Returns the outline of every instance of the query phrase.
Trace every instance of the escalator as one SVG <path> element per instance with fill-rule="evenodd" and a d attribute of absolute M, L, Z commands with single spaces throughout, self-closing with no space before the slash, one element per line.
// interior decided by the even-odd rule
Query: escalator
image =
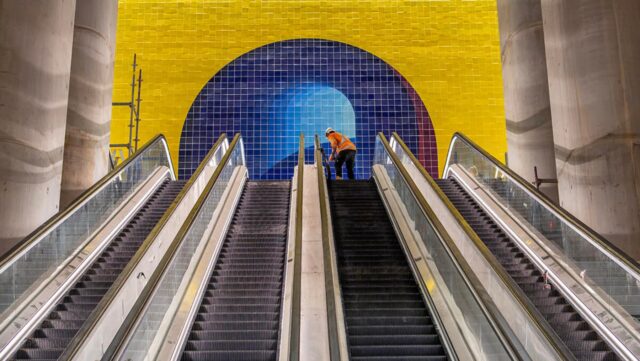
<path fill-rule="evenodd" d="M 289 219 L 290 181 L 251 181 L 246 183 L 203 297 L 188 336 L 181 358 L 187 360 L 277 360 L 278 345 L 283 292 L 283 283 Z"/>
<path fill-rule="evenodd" d="M 13 357 L 15 359 L 27 359 L 54 360 L 58 358 L 109 289 L 118 276 L 133 256 L 151 231 L 184 186 L 185 182 L 166 180 L 154 193 L 106 248 L 75 284 L 27 339 Z"/>
<path fill-rule="evenodd" d="M 436 180 L 438 185 L 506 271 L 536 307 L 577 360 L 602 361 L 618 360 L 619 358 L 588 322 L 583 319 L 565 297 L 561 295 L 554 285 L 548 282 L 545 276 L 516 244 L 492 219 L 464 188 L 453 178 Z"/>
<path fill-rule="evenodd" d="M 332 181 L 329 186 L 329 195 L 336 248 L 338 272 L 340 281 L 348 347 L 351 360 L 447 360 L 448 356 L 441 342 L 441 338 L 421 293 L 373 180 L 365 181 Z"/>

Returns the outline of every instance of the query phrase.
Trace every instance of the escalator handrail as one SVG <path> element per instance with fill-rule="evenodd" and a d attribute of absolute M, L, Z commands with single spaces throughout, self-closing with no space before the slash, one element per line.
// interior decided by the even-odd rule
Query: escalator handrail
<path fill-rule="evenodd" d="M 640 281 L 640 263 L 631 257 L 615 245 L 588 226 L 566 210 L 555 203 L 543 193 L 538 190 L 534 186 L 493 156 L 468 137 L 462 133 L 456 132 L 453 136 L 450 144 L 444 171 L 450 166 L 450 159 L 455 140 L 458 139 L 464 142 L 482 155 L 514 182 L 520 185 L 534 198 L 535 198 L 545 207 L 560 218 L 566 221 L 568 225 L 578 233 L 583 235 L 587 239 L 597 244 L 600 248 L 608 253 L 609 258 L 616 262 L 618 260 L 624 264 L 624 268 L 635 273 L 634 277 Z"/>
<path fill-rule="evenodd" d="M 215 154 L 218 149 L 225 144 L 227 137 L 226 133 L 222 133 L 189 179 L 143 242 L 132 258 L 127 264 L 123 270 L 96 307 L 91 313 L 78 332 L 71 341 L 62 355 L 60 359 L 71 359 L 90 334 L 119 291 L 124 285 L 134 271 L 137 265 L 141 260 L 150 246 L 154 243 L 155 239 L 168 221 L 177 207 L 188 192 L 200 174 L 204 171 L 206 164 Z M 224 157 L 217 166 L 211 179 L 216 178 L 220 174 L 221 166 L 226 162 Z M 234 149 L 230 144 L 225 155 Z M 206 187 L 203 194 L 207 191 Z"/>
<path fill-rule="evenodd" d="M 143 313 L 155 292 L 166 271 L 183 241 L 192 227 L 224 168 L 235 148 L 241 139 L 240 133 L 236 133 L 228 148 L 197 201 L 166 251 L 134 305 L 122 324 L 111 343 L 103 355 L 102 360 L 114 360 L 122 348 L 126 345 L 131 333 L 135 331 L 138 319 Z"/>
<path fill-rule="evenodd" d="M 455 207 L 397 133 L 393 131 L 392 136 L 409 157 L 412 162 L 459 223 L 467 235 L 473 242 L 513 296 L 529 315 L 535 326 L 559 355 L 565 360 L 575 360 L 574 356 L 553 330 L 544 317 L 502 267 Z M 454 256 L 456 264 L 460 267 L 478 298 L 478 302 L 483 305 L 487 313 L 487 317 L 497 328 L 497 334 L 511 346 L 511 350 L 517 350 L 519 354 L 527 352 L 519 349 L 523 346 L 514 346 L 510 341 L 510 337 L 504 336 L 512 334 L 511 328 L 491 298 L 486 292 L 477 292 L 484 288 L 460 253 L 450 236 L 435 214 L 400 160 L 381 132 L 379 136 L 385 148 L 410 188 L 414 197 L 427 217 L 434 226 L 436 232 Z"/>
<path fill-rule="evenodd" d="M 146 143 L 140 148 L 134 154 L 118 165 L 89 188 L 83 192 L 70 204 L 63 210 L 55 214 L 20 241 L 13 246 L 6 252 L 0 256 L 0 269 L 4 269 L 9 264 L 20 257 L 24 251 L 28 249 L 51 232 L 63 221 L 96 194 L 103 187 L 117 177 L 123 169 L 143 154 L 149 147 L 158 142 L 162 142 L 170 167 L 171 176 L 175 179 L 174 169 L 167 142 L 164 134 L 158 134 Z"/>
<path fill-rule="evenodd" d="M 337 318 L 335 296 L 333 288 L 333 279 L 338 276 L 333 274 L 328 247 L 330 240 L 329 236 L 331 231 L 329 228 L 329 222 L 330 216 L 328 212 L 328 208 L 327 201 L 325 197 L 327 193 L 327 178 L 323 169 L 326 158 L 324 151 L 321 146 L 318 135 L 316 133 L 314 144 L 314 160 L 316 167 L 318 182 L 319 198 L 319 202 L 321 221 L 321 235 L 323 247 L 323 253 L 325 280 L 325 291 L 327 314 L 328 323 L 329 361 L 342 361 Z"/>
<path fill-rule="evenodd" d="M 324 149 L 321 145 L 318 134 L 315 134 L 314 145 L 315 148 L 314 153 L 314 158 L 315 156 L 315 150 L 319 150 L 321 155 L 320 157 L 321 161 L 320 164 L 325 166 L 327 170 L 326 178 L 331 180 L 331 167 L 329 162 L 326 156 Z"/>
<path fill-rule="evenodd" d="M 291 325 L 290 330 L 289 356 L 287 360 L 296 361 L 300 360 L 300 336 L 301 314 L 301 276 L 302 270 L 301 266 L 302 252 L 301 254 L 302 246 L 303 200 L 304 171 L 305 161 L 305 138 L 302 132 L 299 138 L 299 146 L 297 172 L 296 197 L 295 220 L 295 241 L 293 280 Z"/>

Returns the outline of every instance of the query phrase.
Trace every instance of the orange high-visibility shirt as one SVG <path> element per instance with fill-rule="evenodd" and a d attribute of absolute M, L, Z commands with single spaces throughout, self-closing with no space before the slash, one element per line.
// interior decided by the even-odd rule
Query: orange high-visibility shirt
<path fill-rule="evenodd" d="M 328 138 L 331 144 L 332 149 L 339 153 L 343 150 L 351 149 L 352 150 L 357 150 L 355 145 L 348 137 L 337 132 L 334 132 L 329 134 Z"/>

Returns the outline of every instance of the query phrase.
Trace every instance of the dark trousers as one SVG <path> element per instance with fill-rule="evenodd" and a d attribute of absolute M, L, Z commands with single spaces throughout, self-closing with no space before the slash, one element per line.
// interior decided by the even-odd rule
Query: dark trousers
<path fill-rule="evenodd" d="M 346 163 L 348 178 L 351 179 L 355 179 L 354 170 L 355 164 L 355 160 L 357 151 L 348 149 L 349 150 L 344 150 L 338 153 L 335 164 L 336 172 L 336 177 L 342 177 L 342 166 Z"/>

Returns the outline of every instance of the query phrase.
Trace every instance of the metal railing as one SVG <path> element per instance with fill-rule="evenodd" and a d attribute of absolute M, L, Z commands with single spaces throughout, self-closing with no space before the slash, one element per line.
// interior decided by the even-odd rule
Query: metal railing
<path fill-rule="evenodd" d="M 224 155 L 230 147 L 226 134 L 223 132 L 214 144 L 201 163 L 154 227 L 131 259 L 96 307 L 91 313 L 78 332 L 71 341 L 62 357 L 65 358 L 71 358 L 88 337 L 104 314 L 114 298 L 124 286 L 127 280 L 131 278 L 134 271 L 163 229 L 174 215 L 178 207 L 185 198 L 206 168 L 214 167 L 218 168 L 222 161 Z"/>
<path fill-rule="evenodd" d="M 304 134 L 300 134 L 299 141 L 299 148 L 297 172 L 296 198 L 295 217 L 295 241 L 292 299 L 291 330 L 289 348 L 289 360 L 296 361 L 300 360 L 300 348 L 301 286 L 302 270 L 301 266 L 302 260 L 302 252 L 303 202 L 304 197 L 303 192 L 305 157 L 305 139 Z"/>
<path fill-rule="evenodd" d="M 137 152 L 110 172 L 79 196 L 64 210 L 56 214 L 17 244 L 0 259 L 0 324 L 12 317 L 21 304 L 27 303 L 31 294 L 54 275 L 56 269 L 69 262 L 85 243 L 89 241 L 114 215 L 124 201 L 160 167 L 167 167 L 170 171 L 171 177 L 175 178 L 166 140 L 163 135 L 158 135 L 148 142 Z"/>
<path fill-rule="evenodd" d="M 215 170 L 195 204 L 146 284 L 103 356 L 102 360 L 115 360 L 131 351 L 134 356 L 137 350 L 128 348 L 132 340 L 138 338 L 141 342 L 135 346 L 143 346 L 158 332 L 156 323 L 145 319 L 149 315 L 147 312 L 152 304 L 167 309 L 168 306 L 164 300 L 155 299 L 162 289 L 166 291 L 167 287 L 175 287 L 174 280 L 179 279 L 181 274 L 185 273 L 184 264 L 185 258 L 190 258 L 195 250 L 195 243 L 199 241 L 206 228 L 202 223 L 209 221 L 212 213 L 217 205 L 226 185 L 220 189 L 218 182 L 224 176 L 226 181 L 237 164 L 243 164 L 243 157 L 239 153 L 243 151 L 240 135 L 236 134 L 225 153 L 217 164 Z M 62 356 L 71 360 L 79 350 L 89 332 L 89 327 L 83 337 L 78 337 L 73 347 L 69 347 Z M 106 296 L 103 301 L 106 306 L 110 303 Z M 137 359 L 130 355 L 124 358 Z M 156 313 L 150 317 L 159 317 Z M 177 266 L 181 269 L 173 269 Z"/>
<path fill-rule="evenodd" d="M 545 208 L 562 220 L 572 229 L 577 233 L 581 234 L 586 241 L 595 245 L 611 258 L 632 273 L 637 280 L 640 280 L 640 264 L 616 246 L 589 227 L 563 208 L 557 205 L 543 193 L 539 191 L 527 181 L 505 165 L 462 133 L 456 132 L 452 138 L 449 149 L 445 166 L 445 174 L 452 163 L 459 163 L 455 158 L 460 156 L 455 154 L 455 148 L 456 142 L 461 142 L 471 149 L 493 166 L 506 177 L 516 183 L 534 199 Z M 494 179 L 500 178 L 500 175 L 496 175 L 494 171 Z"/>
<path fill-rule="evenodd" d="M 639 326 L 637 319 L 640 315 L 640 273 L 637 262 L 550 200 L 529 183 L 462 134 L 457 133 L 453 136 L 449 150 L 444 175 L 472 179 L 488 197 L 489 202 L 495 202 L 497 209 L 507 215 L 504 219 L 513 219 L 526 234 L 525 238 L 516 237 L 524 250 L 572 303 L 578 312 L 592 325 L 617 353 L 629 358 L 636 358 L 631 354 L 638 354 Z M 509 233 L 514 231 L 504 224 Z M 528 245 L 533 240 L 534 247 Z"/>
<path fill-rule="evenodd" d="M 436 192 L 467 235 L 475 245 L 507 288 L 512 297 L 519 303 L 529 316 L 532 326 L 538 330 L 559 357 L 565 360 L 574 360 L 573 356 L 532 303 L 499 264 L 495 258 L 453 205 L 436 184 L 434 180 L 401 139 L 397 133 L 393 133 L 393 140 L 400 149 L 393 149 L 381 133 L 379 136 L 384 146 L 390 154 L 390 158 L 403 176 L 404 180 L 411 189 L 412 194 L 431 223 L 442 242 L 447 247 L 459 266 L 461 273 L 464 277 L 469 288 L 474 291 L 475 297 L 492 326 L 511 354 L 517 359 L 525 359 L 528 352 L 520 343 L 515 341 L 515 336 L 509 324 L 475 275 L 474 271 L 463 257 L 451 237 L 429 205 L 405 167 L 405 162 L 417 169 Z M 400 160 L 399 152 L 406 158 Z"/>
<path fill-rule="evenodd" d="M 336 301 L 337 296 L 335 292 L 340 292 L 337 271 L 332 254 L 331 242 L 333 242 L 332 231 L 330 226 L 331 218 L 329 211 L 329 206 L 327 200 L 328 191 L 327 182 L 330 176 L 330 171 L 325 175 L 323 164 L 328 168 L 330 167 L 326 161 L 326 156 L 319 140 L 318 135 L 315 135 L 314 144 L 314 160 L 316 167 L 318 181 L 319 195 L 319 203 L 321 219 L 321 234 L 322 238 L 326 304 L 327 310 L 328 329 L 329 351 L 330 361 L 346 361 L 348 358 L 348 352 L 346 349 L 346 343 L 344 325 L 339 319 L 339 315 L 342 305 Z"/>

